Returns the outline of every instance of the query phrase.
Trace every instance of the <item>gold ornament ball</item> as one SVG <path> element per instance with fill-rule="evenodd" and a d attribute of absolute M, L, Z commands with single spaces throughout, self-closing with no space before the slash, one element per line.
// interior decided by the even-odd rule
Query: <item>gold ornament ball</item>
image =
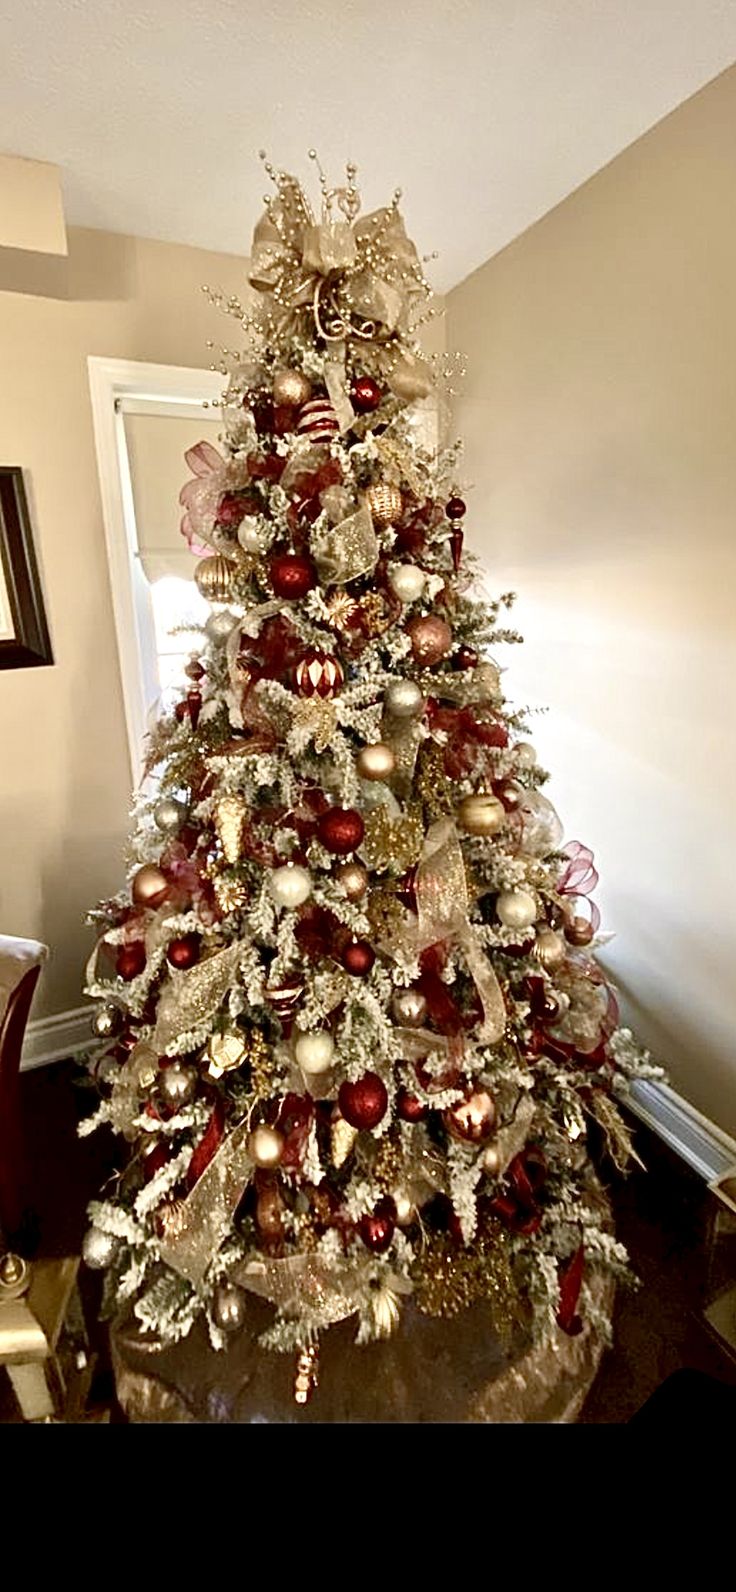
<path fill-rule="evenodd" d="M 429 614 L 413 620 L 408 628 L 414 659 L 423 666 L 432 667 L 446 656 L 452 645 L 452 631 L 446 621 L 436 614 Z"/>
<path fill-rule="evenodd" d="M 417 1216 L 416 1207 L 408 1194 L 403 1190 L 394 1190 L 392 1196 L 396 1210 L 396 1223 L 398 1227 L 403 1228 L 410 1226 Z"/>
<path fill-rule="evenodd" d="M 103 1270 L 109 1267 L 116 1257 L 120 1248 L 120 1240 L 111 1234 L 93 1226 L 85 1235 L 82 1246 L 82 1258 L 87 1266 L 93 1270 Z"/>
<path fill-rule="evenodd" d="M 468 834 L 479 837 L 496 835 L 502 827 L 506 816 L 504 806 L 494 795 L 487 793 L 473 793 L 463 798 L 457 807 L 457 818 L 461 826 Z"/>
<path fill-rule="evenodd" d="M 532 926 L 537 916 L 537 906 L 534 896 L 525 889 L 501 891 L 497 899 L 496 908 L 497 915 L 504 926 L 517 930 L 521 930 Z"/>
<path fill-rule="evenodd" d="M 417 989 L 409 988 L 396 991 L 392 998 L 392 1015 L 398 1024 L 408 1027 L 420 1027 L 424 1020 L 427 1012 L 427 1002 L 421 991 Z"/>
<path fill-rule="evenodd" d="M 276 405 L 294 407 L 300 407 L 310 399 L 312 390 L 310 380 L 301 372 L 294 369 L 281 369 L 275 373 L 273 383 L 273 398 Z"/>
<path fill-rule="evenodd" d="M 108 1039 L 116 1033 L 121 1023 L 121 1014 L 119 1009 L 111 1003 L 105 1003 L 94 1013 L 91 1022 L 92 1032 L 97 1038 Z"/>
<path fill-rule="evenodd" d="M 492 1132 L 496 1117 L 496 1108 L 491 1096 L 484 1090 L 476 1090 L 465 1099 L 448 1108 L 442 1116 L 448 1131 L 452 1137 L 462 1142 L 476 1144 L 482 1143 Z"/>
<path fill-rule="evenodd" d="M 408 718 L 417 717 L 422 710 L 424 699 L 422 691 L 414 681 L 407 679 L 399 679 L 391 683 L 386 690 L 384 701 L 387 712 L 392 716 L 398 718 Z"/>
<path fill-rule="evenodd" d="M 239 526 L 237 534 L 239 543 L 245 552 L 254 557 L 258 558 L 262 553 L 263 549 L 257 524 L 251 519 L 246 517 Z"/>
<path fill-rule="evenodd" d="M 231 595 L 236 568 L 234 561 L 220 554 L 200 558 L 194 573 L 194 580 L 201 595 L 209 602 L 226 602 Z"/>
<path fill-rule="evenodd" d="M 177 833 L 185 819 L 187 810 L 184 803 L 172 797 L 162 797 L 156 804 L 153 811 L 153 815 L 156 825 L 161 832 L 168 835 Z"/>
<path fill-rule="evenodd" d="M 335 877 L 349 901 L 356 902 L 363 898 L 368 887 L 369 877 L 366 869 L 359 862 L 343 862 L 335 871 Z"/>
<path fill-rule="evenodd" d="M 478 700 L 496 700 L 501 696 L 500 685 L 500 671 L 496 665 L 489 661 L 483 661 L 476 668 L 473 674 L 473 690 Z"/>
<path fill-rule="evenodd" d="M 375 524 L 380 528 L 384 529 L 394 524 L 401 516 L 403 505 L 402 495 L 397 487 L 384 481 L 379 481 L 372 484 L 368 489 L 365 496 L 365 500 Z"/>
<path fill-rule="evenodd" d="M 281 1162 L 284 1146 L 284 1137 L 278 1130 L 265 1124 L 261 1124 L 250 1133 L 248 1140 L 248 1153 L 252 1161 L 258 1166 L 265 1169 L 273 1169 Z"/>
<path fill-rule="evenodd" d="M 158 1079 L 158 1090 L 167 1105 L 178 1109 L 192 1101 L 196 1091 L 198 1074 L 194 1068 L 184 1065 L 180 1062 L 175 1061 L 161 1070 Z"/>
<path fill-rule="evenodd" d="M 386 742 L 378 742 L 361 748 L 356 757 L 356 771 L 361 778 L 370 781 L 383 781 L 389 778 L 396 768 L 396 757 L 392 747 Z"/>
<path fill-rule="evenodd" d="M 145 864 L 134 875 L 131 886 L 131 892 L 133 903 L 138 906 L 148 908 L 153 908 L 162 904 L 168 892 L 169 883 L 164 873 L 155 864 Z"/>
<path fill-rule="evenodd" d="M 562 936 L 552 929 L 548 928 L 543 928 L 538 931 L 533 949 L 533 955 L 545 969 L 551 969 L 561 964 L 565 956 L 565 945 Z"/>
<path fill-rule="evenodd" d="M 13 1252 L 6 1252 L 0 1259 L 0 1305 L 3 1301 L 18 1299 L 26 1292 L 30 1284 L 31 1276 L 31 1267 L 27 1261 Z"/>
<path fill-rule="evenodd" d="M 501 1157 L 497 1145 L 493 1144 L 489 1144 L 485 1149 L 483 1153 L 481 1163 L 483 1171 L 489 1176 L 494 1177 L 499 1175 L 501 1168 Z"/>

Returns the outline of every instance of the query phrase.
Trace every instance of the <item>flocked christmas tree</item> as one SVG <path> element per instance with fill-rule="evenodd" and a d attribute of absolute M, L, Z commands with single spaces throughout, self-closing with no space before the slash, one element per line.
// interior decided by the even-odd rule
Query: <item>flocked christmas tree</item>
<path fill-rule="evenodd" d="M 648 1063 L 618 1023 L 614 997 L 592 955 L 599 916 L 589 897 L 597 878 L 589 851 L 563 838 L 521 716 L 507 706 L 491 650 L 520 638 L 498 621 L 513 599 L 473 596 L 474 565 L 463 549 L 465 505 L 458 493 L 459 447 L 430 452 L 417 444 L 416 414 L 448 377 L 417 343 L 430 291 L 397 203 L 361 218 L 353 166 L 342 189 L 323 190 L 317 218 L 300 184 L 268 166 L 276 191 L 253 235 L 250 305 L 211 296 L 246 329 L 247 351 L 224 359 L 223 454 L 204 442 L 190 452 L 182 529 L 197 560 L 194 579 L 213 607 L 180 701 L 149 737 L 147 794 L 138 800 L 128 888 L 93 915 L 100 937 L 89 968 L 88 993 L 101 1001 L 94 1021 L 102 1105 L 84 1129 L 110 1121 L 131 1147 L 113 1196 L 93 1205 L 84 1255 L 107 1272 L 107 1296 L 165 1341 L 184 1336 L 202 1311 L 217 1349 L 244 1325 L 248 1289 L 275 1306 L 263 1347 L 297 1356 L 296 1401 L 305 1402 L 316 1380 L 319 1333 L 353 1315 L 359 1343 L 399 1330 L 404 1306 L 446 1317 L 483 1298 L 498 1329 L 518 1319 L 539 1337 L 580 1330 L 596 1272 L 625 1270 L 586 1145 L 588 1130 L 610 1163 L 624 1164 L 630 1149 L 613 1090 Z"/>

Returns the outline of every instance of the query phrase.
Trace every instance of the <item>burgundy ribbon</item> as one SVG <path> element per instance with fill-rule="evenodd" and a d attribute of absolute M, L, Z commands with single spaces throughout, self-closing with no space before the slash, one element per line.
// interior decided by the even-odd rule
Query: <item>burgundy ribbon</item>
<path fill-rule="evenodd" d="M 557 1316 L 558 1325 L 568 1335 L 577 1336 L 583 1328 L 583 1321 L 577 1313 L 577 1307 L 580 1295 L 584 1272 L 584 1246 L 582 1242 L 575 1253 L 559 1268 L 559 1298 Z"/>
<path fill-rule="evenodd" d="M 224 1130 L 224 1106 L 219 1096 L 215 1102 L 205 1133 L 195 1148 L 187 1172 L 187 1186 L 192 1189 L 209 1164 L 223 1138 Z"/>
<path fill-rule="evenodd" d="M 527 1146 L 514 1157 L 506 1171 L 507 1190 L 493 1199 L 490 1207 L 517 1234 L 530 1235 L 538 1229 L 542 1217 L 536 1198 L 546 1180 L 547 1167 L 545 1157 L 536 1146 Z"/>

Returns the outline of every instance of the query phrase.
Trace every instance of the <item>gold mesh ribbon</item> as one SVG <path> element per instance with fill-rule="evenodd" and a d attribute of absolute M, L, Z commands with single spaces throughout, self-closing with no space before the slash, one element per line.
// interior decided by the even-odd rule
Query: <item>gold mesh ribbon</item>
<path fill-rule="evenodd" d="M 169 1267 L 198 1287 L 201 1283 L 214 1255 L 231 1228 L 233 1216 L 253 1171 L 253 1166 L 247 1151 L 249 1127 L 245 1121 L 235 1127 L 219 1147 L 192 1190 L 177 1208 L 176 1234 L 167 1235 L 160 1245 L 161 1257 Z"/>
<path fill-rule="evenodd" d="M 372 570 L 377 562 L 379 550 L 371 515 L 368 507 L 362 506 L 336 526 L 327 528 L 313 535 L 311 541 L 311 549 L 322 584 L 342 585 Z"/>
<path fill-rule="evenodd" d="M 236 942 L 184 972 L 171 971 L 160 995 L 155 1030 L 152 1043 L 159 1055 L 163 1055 L 174 1042 L 214 1016 L 228 991 L 232 987 L 244 947 L 242 942 Z"/>

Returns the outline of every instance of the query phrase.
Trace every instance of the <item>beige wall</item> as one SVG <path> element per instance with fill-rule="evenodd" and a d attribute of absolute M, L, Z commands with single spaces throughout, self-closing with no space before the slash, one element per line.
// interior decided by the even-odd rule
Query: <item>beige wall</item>
<path fill-rule="evenodd" d="M 207 367 L 206 338 L 232 341 L 232 324 L 209 308 L 200 288 L 204 281 L 232 292 L 243 288 L 243 261 L 194 249 L 71 229 L 69 276 L 53 279 L 63 298 L 0 291 L 0 462 L 24 466 L 55 658 L 54 667 L 0 672 L 0 930 L 45 939 L 54 950 L 33 1010 L 36 1018 L 80 1005 L 83 962 L 92 940 L 82 920 L 90 904 L 121 887 L 130 795 L 126 737 L 94 447 L 86 361 L 89 354 Z M 43 262 L 27 263 L 25 286 L 42 287 Z"/>
<path fill-rule="evenodd" d="M 468 534 L 486 561 L 493 589 L 519 591 L 518 624 L 528 638 L 523 649 L 505 649 L 512 698 L 550 706 L 533 737 L 553 777 L 549 790 L 572 837 L 593 845 L 603 876 L 598 896 L 607 928 L 616 932 L 604 958 L 630 1002 L 629 1012 L 685 1094 L 731 1131 L 736 1130 L 736 871 L 733 857 L 736 534 L 736 69 L 696 96 L 448 296 L 448 342 L 467 351 L 469 369 L 455 419 L 467 442 Z"/>

